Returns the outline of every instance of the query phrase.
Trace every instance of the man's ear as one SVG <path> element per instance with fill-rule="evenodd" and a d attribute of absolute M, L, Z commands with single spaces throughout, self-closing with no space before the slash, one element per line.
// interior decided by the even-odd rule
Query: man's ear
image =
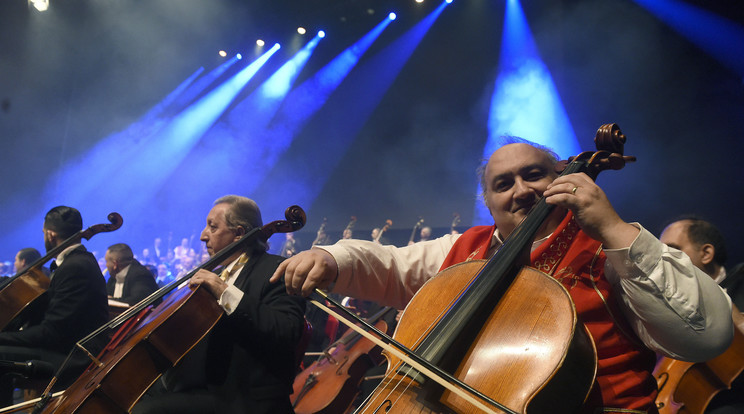
<path fill-rule="evenodd" d="M 58 234 L 53 230 L 48 229 L 44 229 L 44 232 L 47 239 L 54 243 L 58 240 Z"/>
<path fill-rule="evenodd" d="M 706 243 L 701 246 L 701 250 L 702 254 L 701 257 L 701 261 L 705 266 L 709 265 L 713 261 L 715 254 L 715 248 L 712 244 Z"/>
<path fill-rule="evenodd" d="M 235 230 L 235 236 L 234 241 L 236 241 L 243 237 L 246 233 L 246 231 L 244 227 L 242 226 L 238 226 Z"/>

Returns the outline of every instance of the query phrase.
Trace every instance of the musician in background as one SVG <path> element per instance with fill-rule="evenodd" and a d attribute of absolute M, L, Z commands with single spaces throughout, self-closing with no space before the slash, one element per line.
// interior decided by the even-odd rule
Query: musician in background
<path fill-rule="evenodd" d="M 175 260 L 183 260 L 188 257 L 193 258 L 196 254 L 194 250 L 189 245 L 189 238 L 183 238 L 180 245 L 175 247 L 173 251 Z"/>
<path fill-rule="evenodd" d="M 279 255 L 283 257 L 287 258 L 292 256 L 300 251 L 300 247 L 299 242 L 294 236 L 294 232 L 290 232 L 285 234 L 285 240 L 280 251 Z"/>
<path fill-rule="evenodd" d="M 423 226 L 425 227 L 422 227 L 419 233 L 419 238 L 418 242 L 422 242 L 430 240 L 432 235 L 432 231 L 431 227 L 427 226 Z M 412 241 L 411 241 L 409 245 L 416 243 Z"/>
<path fill-rule="evenodd" d="M 122 243 L 118 243 L 108 247 L 105 256 L 106 267 L 110 276 L 106 286 L 109 297 L 113 299 L 130 305 L 134 305 L 144 299 L 158 289 L 154 275 L 145 267 L 136 260 L 131 249 L 127 244 Z"/>
<path fill-rule="evenodd" d="M 531 266 L 548 272 L 567 288 L 576 307 L 579 320 L 590 330 L 597 349 L 598 369 L 595 383 L 581 413 L 644 413 L 655 410 L 656 382 L 652 375 L 656 357 L 654 351 L 680 359 L 704 361 L 724 351 L 732 341 L 731 304 L 721 288 L 687 260 L 683 260 L 637 223 L 627 223 L 618 216 L 602 190 L 584 173 L 560 176 L 556 173 L 557 155 L 549 149 L 516 137 L 506 137 L 509 143 L 496 150 L 480 170 L 483 199 L 494 220 L 494 225 L 473 227 L 461 235 L 446 235 L 434 240 L 400 248 L 353 240 L 303 252 L 284 262 L 273 275 L 272 281 L 284 276 L 289 293 L 307 295 L 317 287 L 402 309 L 421 286 L 439 270 L 467 260 L 490 258 L 542 197 L 556 207 L 537 232 L 532 248 Z"/>
<path fill-rule="evenodd" d="M 14 270 L 15 274 L 23 273 L 32 263 L 41 258 L 41 255 L 37 249 L 33 248 L 25 248 L 20 250 L 15 257 L 14 266 Z M 50 274 L 49 268 L 43 265 L 41 269 L 45 275 L 49 276 Z"/>
<path fill-rule="evenodd" d="M 744 291 L 742 287 L 743 275 L 741 263 L 730 272 L 726 272 L 727 251 L 724 237 L 715 225 L 697 216 L 689 215 L 678 218 L 665 227 L 660 236 L 660 240 L 668 246 L 679 250 L 687 255 L 694 265 L 701 269 L 717 283 L 722 285 L 740 312 L 744 307 Z M 709 414 L 731 414 L 744 413 L 744 379 L 741 375 L 732 382 L 731 390 L 725 390 L 716 394 L 708 406 L 705 412 Z"/>
<path fill-rule="evenodd" d="M 384 233 L 381 228 L 373 228 L 370 235 L 372 242 L 382 245 L 389 245 L 391 244 L 388 238 L 384 236 Z"/>
<path fill-rule="evenodd" d="M 49 363 L 55 370 L 59 368 L 75 343 L 108 321 L 108 312 L 105 282 L 94 256 L 79 243 L 70 246 L 60 252 L 50 266 L 52 271 L 50 285 L 46 293 L 33 302 L 29 313 L 25 313 L 24 328 L 19 331 L 0 333 L 0 360 L 22 362 L 37 360 Z M 43 226 L 44 240 L 47 251 L 52 250 L 67 239 L 82 230 L 83 225 L 80 213 L 72 207 L 59 206 L 53 208 L 46 214 Z M 75 379 L 90 362 L 87 357 L 76 352 L 59 379 L 58 386 L 65 387 Z M 5 406 L 12 404 L 12 379 L 5 375 L 0 381 L 0 405 Z M 89 350 L 94 355 L 99 352 L 104 343 L 91 343 Z"/>
<path fill-rule="evenodd" d="M 264 244 L 255 244 L 235 253 L 224 261 L 220 275 L 201 269 L 190 280 L 191 286 L 200 285 L 212 294 L 225 313 L 210 333 L 187 355 L 179 366 L 164 375 L 163 389 L 151 391 L 134 409 L 133 413 L 245 413 L 268 414 L 293 412 L 289 399 L 298 364 L 296 350 L 304 328 L 305 301 L 301 298 L 288 295 L 282 283 L 270 283 L 269 278 L 283 258 L 266 253 Z M 255 202 L 245 197 L 230 195 L 217 199 L 209 213 L 201 237 L 210 255 L 214 255 L 255 228 L 262 226 L 261 212 Z"/>
<path fill-rule="evenodd" d="M 725 241 L 719 229 L 710 222 L 696 216 L 690 215 L 680 217 L 666 226 L 659 237 L 661 241 L 671 247 L 682 251 L 689 257 L 693 264 L 710 276 L 714 281 L 723 287 L 734 303 L 740 310 L 744 309 L 744 274 L 736 269 L 742 269 L 741 265 L 736 266 L 731 272 L 727 272 L 725 266 L 728 256 Z"/>
<path fill-rule="evenodd" d="M 346 240 L 354 238 L 353 237 L 353 229 L 346 227 L 342 233 L 342 240 Z"/>

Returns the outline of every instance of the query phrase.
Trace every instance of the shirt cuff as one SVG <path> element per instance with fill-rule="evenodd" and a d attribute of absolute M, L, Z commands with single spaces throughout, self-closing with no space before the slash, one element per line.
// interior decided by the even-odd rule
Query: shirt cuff
<path fill-rule="evenodd" d="M 228 286 L 219 298 L 218 303 L 228 315 L 232 314 L 235 310 L 242 299 L 244 293 L 240 289 L 233 285 L 228 285 Z"/>
<path fill-rule="evenodd" d="M 351 255 L 347 249 L 342 246 L 346 243 L 342 240 L 335 243 L 337 244 L 321 247 L 315 246 L 312 248 L 322 249 L 332 255 L 337 265 L 337 273 L 335 278 L 326 289 L 328 292 L 332 292 L 337 285 L 348 286 L 352 273 L 352 259 Z"/>
<path fill-rule="evenodd" d="M 662 245 L 660 241 L 638 223 L 629 223 L 640 230 L 639 233 L 629 247 L 618 249 L 605 249 L 604 251 L 613 268 L 619 276 L 625 279 L 650 274 L 662 256 Z"/>

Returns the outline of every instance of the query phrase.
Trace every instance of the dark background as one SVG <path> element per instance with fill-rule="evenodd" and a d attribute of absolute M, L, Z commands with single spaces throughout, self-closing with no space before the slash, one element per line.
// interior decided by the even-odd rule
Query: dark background
<path fill-rule="evenodd" d="M 298 83 L 312 75 L 378 23 L 390 11 L 397 11 L 399 19 L 386 30 L 359 63 L 360 67 L 434 9 L 439 2 L 332 0 L 262 1 L 214 0 L 52 0 L 49 12 L 30 11 L 25 0 L 0 0 L 0 193 L 4 200 L 0 209 L 0 260 L 11 260 L 17 250 L 28 245 L 43 249 L 41 231 L 43 211 L 65 201 L 49 200 L 43 191 L 56 171 L 104 138 L 133 124 L 201 65 L 208 71 L 222 62 L 217 50 L 248 53 L 259 36 L 270 42 L 289 42 L 297 25 L 329 32 L 299 76 Z M 639 159 L 621 171 L 604 173 L 598 180 L 624 220 L 641 222 L 657 236 L 666 220 L 682 213 L 697 213 L 710 219 L 722 229 L 731 249 L 730 264 L 744 260 L 744 247 L 739 236 L 744 230 L 741 163 L 744 116 L 744 75 L 721 63 L 632 1 L 524 1 L 523 8 L 543 60 L 552 74 L 559 95 L 583 149 L 593 149 L 593 134 L 602 123 L 617 122 L 629 139 L 625 152 Z M 505 4 L 492 0 L 455 0 L 440 16 L 357 134 L 313 205 L 307 205 L 308 225 L 297 236 L 307 248 L 324 216 L 331 236 L 338 237 L 352 216 L 357 216 L 357 237 L 366 238 L 370 230 L 391 218 L 390 241 L 404 245 L 419 216 L 439 234 L 448 230 L 455 211 L 462 215 L 461 230 L 472 224 L 476 169 L 488 135 L 486 123 L 498 62 Z M 173 235 L 174 242 L 199 233 L 212 199 L 194 206 L 172 191 L 160 191 L 151 202 L 160 207 L 148 227 L 122 228 L 117 236 L 99 236 L 90 243 L 95 250 L 123 240 L 139 250 L 156 236 Z M 741 29 L 744 16 L 738 1 L 699 1 L 684 2 L 735 21 Z M 301 133 L 323 145 L 333 107 L 325 106 Z M 18 234 L 20 224 L 37 221 L 39 232 Z M 106 220 L 86 213 L 86 206 L 79 206 L 88 225 Z M 282 211 L 263 211 L 265 221 L 282 218 Z M 285 156 L 299 160 L 302 154 L 291 150 Z"/>

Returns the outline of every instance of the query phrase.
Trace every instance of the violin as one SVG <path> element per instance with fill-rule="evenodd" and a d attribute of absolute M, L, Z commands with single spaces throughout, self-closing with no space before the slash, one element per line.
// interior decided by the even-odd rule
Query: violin
<path fill-rule="evenodd" d="M 84 345 L 96 336 L 114 329 L 130 325 L 123 335 L 120 330 L 97 358 L 88 353 L 93 363 L 62 395 L 52 400 L 49 392 L 54 384 L 55 378 L 46 389 L 34 412 L 47 413 L 114 413 L 129 412 L 145 392 L 165 371 L 178 363 L 216 324 L 224 312 L 208 291 L 201 287 L 182 286 L 200 269 L 213 270 L 234 254 L 258 244 L 265 245 L 271 235 L 277 232 L 291 232 L 301 229 L 306 221 L 305 212 L 298 206 L 291 206 L 285 212 L 286 220 L 275 221 L 260 228 L 255 228 L 217 253 L 207 261 L 181 278 L 160 289 L 92 333 L 77 344 L 78 348 L 85 350 Z M 160 305 L 150 310 L 154 303 L 163 299 L 167 295 Z"/>
<path fill-rule="evenodd" d="M 416 233 L 417 230 L 420 229 L 424 222 L 424 218 L 419 217 L 419 219 L 413 227 L 411 235 L 409 239 L 409 245 L 414 243 L 414 240 Z"/>
<path fill-rule="evenodd" d="M 536 234 L 554 208 L 542 198 L 490 259 L 469 261 L 449 267 L 427 282 L 410 301 L 401 318 L 392 339 L 379 332 L 374 332 L 389 343 L 384 353 L 388 360 L 388 369 L 381 385 L 356 413 L 405 412 L 511 413 L 576 412 L 581 408 L 590 391 L 597 368 L 596 349 L 586 327 L 577 322 L 576 309 L 568 292 L 555 278 L 523 264 Z M 607 124 L 598 129 L 596 141 L 599 151 L 582 153 L 571 159 L 561 174 L 584 172 L 593 177 L 605 169 L 619 169 L 636 158 L 621 155 L 625 138 L 615 124 Z"/>
<path fill-rule="evenodd" d="M 13 320 L 36 299 L 44 293 L 49 287 L 50 280 L 41 270 L 42 266 L 48 261 L 54 258 L 71 245 L 78 243 L 83 239 L 89 240 L 98 233 L 115 231 L 120 228 L 123 223 L 122 216 L 115 212 L 111 212 L 107 217 L 111 224 L 97 224 L 78 232 L 47 252 L 47 254 L 30 264 L 27 269 L 6 280 L 0 288 L 0 330 L 6 329 L 9 323 Z"/>
<path fill-rule="evenodd" d="M 666 357 L 661 358 L 654 369 L 653 374 L 657 381 L 659 392 L 656 399 L 656 404 L 660 414 L 702 414 L 708 406 L 717 393 L 730 388 L 732 383 L 744 371 L 744 315 L 733 305 L 732 317 L 735 326 L 733 343 L 720 355 L 706 362 L 696 363 L 681 361 Z"/>
<path fill-rule="evenodd" d="M 341 338 L 332 344 L 320 355 L 318 359 L 296 376 L 293 387 L 294 391 L 290 397 L 296 414 L 332 414 L 346 412 L 351 405 L 359 391 L 359 386 L 366 371 L 377 364 L 379 355 L 372 355 L 372 351 L 378 346 L 353 330 L 348 330 Z M 380 330 L 389 333 L 386 318 L 398 310 L 387 307 L 365 320 Z"/>

